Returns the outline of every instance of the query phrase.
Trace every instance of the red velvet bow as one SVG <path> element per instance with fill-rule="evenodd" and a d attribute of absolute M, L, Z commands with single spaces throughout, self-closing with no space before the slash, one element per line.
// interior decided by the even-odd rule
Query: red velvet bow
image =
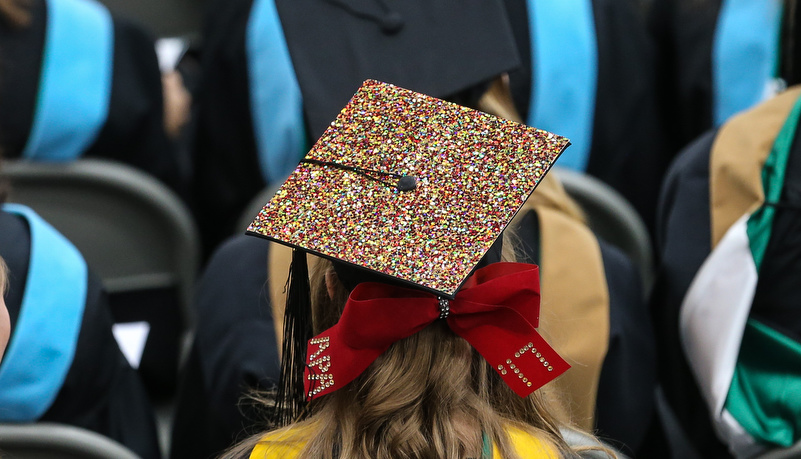
<path fill-rule="evenodd" d="M 517 394 L 524 397 L 561 374 L 570 367 L 545 341 L 535 329 L 538 325 L 540 296 L 538 266 L 519 263 L 494 263 L 476 271 L 465 283 L 452 301 L 440 299 L 431 293 L 379 283 L 361 283 L 352 291 L 338 323 L 309 341 L 304 379 L 307 398 L 312 399 L 343 387 L 359 375 L 392 344 L 419 331 L 447 313 L 447 323 L 452 330 L 470 343 Z"/>

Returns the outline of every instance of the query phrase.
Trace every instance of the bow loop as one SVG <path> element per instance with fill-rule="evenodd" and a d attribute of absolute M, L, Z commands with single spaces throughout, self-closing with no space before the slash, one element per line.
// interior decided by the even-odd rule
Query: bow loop
<path fill-rule="evenodd" d="M 540 303 L 539 271 L 537 265 L 504 262 L 492 264 L 475 272 L 468 280 L 456 296 L 456 300 L 460 305 L 459 310 L 464 314 L 490 312 L 505 309 L 515 311 L 518 316 L 530 324 L 534 328 L 538 327 Z"/>
<path fill-rule="evenodd" d="M 342 329 L 342 338 L 351 348 L 360 349 L 372 347 L 387 348 L 393 343 L 417 332 L 437 318 L 439 314 L 437 298 L 432 294 L 413 289 L 372 282 L 358 284 L 349 297 L 342 315 L 337 325 Z"/>
<path fill-rule="evenodd" d="M 445 318 L 450 328 L 474 347 L 518 395 L 526 396 L 570 368 L 536 331 L 539 317 L 539 269 L 534 265 L 518 263 L 494 263 L 475 272 L 464 284 L 453 300 L 443 302 L 434 295 L 423 291 L 377 283 L 361 283 L 353 290 L 337 324 L 309 341 L 306 371 L 304 377 L 306 391 L 310 399 L 332 392 L 353 380 L 395 342 L 418 332 L 439 318 Z"/>

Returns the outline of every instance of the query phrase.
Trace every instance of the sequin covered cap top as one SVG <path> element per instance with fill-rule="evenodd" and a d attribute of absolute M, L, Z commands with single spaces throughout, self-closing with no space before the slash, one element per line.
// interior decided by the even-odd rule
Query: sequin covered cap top
<path fill-rule="evenodd" d="M 365 82 L 272 199 L 255 218 L 248 232 L 321 256 L 366 268 L 447 297 L 453 296 L 569 143 L 566 138 L 378 81 L 369 80 Z"/>

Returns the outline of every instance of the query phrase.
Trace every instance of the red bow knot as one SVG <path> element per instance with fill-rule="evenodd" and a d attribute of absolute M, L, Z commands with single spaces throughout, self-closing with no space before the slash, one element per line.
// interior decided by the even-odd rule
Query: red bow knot
<path fill-rule="evenodd" d="M 476 271 L 464 284 L 454 299 L 449 301 L 423 291 L 379 283 L 361 283 L 352 291 L 338 323 L 309 341 L 304 379 L 307 398 L 312 399 L 341 388 L 359 375 L 380 355 L 394 343 L 421 330 L 439 318 L 444 318 L 452 330 L 470 343 L 517 394 L 524 397 L 566 371 L 570 367 L 545 341 L 535 329 L 538 325 L 540 300 L 538 266 L 519 263 L 494 263 Z"/>

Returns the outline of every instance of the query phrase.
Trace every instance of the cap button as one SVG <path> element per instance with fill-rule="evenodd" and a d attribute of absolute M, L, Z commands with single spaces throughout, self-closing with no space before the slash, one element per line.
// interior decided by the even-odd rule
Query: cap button
<path fill-rule="evenodd" d="M 416 189 L 417 181 L 416 177 L 408 175 L 404 175 L 399 178 L 397 185 L 397 189 L 400 191 L 410 191 Z"/>
<path fill-rule="evenodd" d="M 404 19 L 398 12 L 390 11 L 379 19 L 379 23 L 383 33 L 387 35 L 393 35 L 399 32 L 403 27 L 405 23 Z"/>

